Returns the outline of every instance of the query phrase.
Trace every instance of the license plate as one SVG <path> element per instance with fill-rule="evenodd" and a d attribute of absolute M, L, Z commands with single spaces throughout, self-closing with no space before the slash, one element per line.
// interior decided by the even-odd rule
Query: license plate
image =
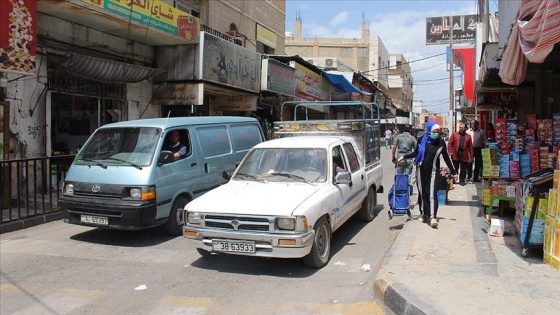
<path fill-rule="evenodd" d="M 101 225 L 107 226 L 108 224 L 108 218 L 106 217 L 102 217 L 85 215 L 81 215 L 81 222 L 83 223 L 87 223 Z"/>
<path fill-rule="evenodd" d="M 251 253 L 255 253 L 255 241 L 241 241 L 219 240 L 219 241 L 215 240 L 212 242 L 214 251 L 227 252 L 232 252 Z"/>

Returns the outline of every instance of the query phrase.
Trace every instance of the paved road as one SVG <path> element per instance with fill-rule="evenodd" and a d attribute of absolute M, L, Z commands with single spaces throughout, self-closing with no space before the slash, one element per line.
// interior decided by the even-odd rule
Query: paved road
<path fill-rule="evenodd" d="M 376 274 L 406 217 L 398 217 L 388 222 L 386 215 L 386 194 L 378 195 L 380 215 L 368 224 L 352 220 L 334 234 L 332 258 L 327 266 L 319 270 L 307 269 L 300 260 L 267 259 L 228 255 L 203 258 L 181 237 L 170 237 L 160 228 L 143 231 L 106 231 L 71 225 L 59 221 L 0 235 L 0 314 L 253 314 L 391 314 L 375 298 L 372 289 Z M 394 170 L 389 163 L 385 163 L 385 191 L 391 184 Z M 382 148 L 383 160 L 389 162 L 389 151 Z"/>

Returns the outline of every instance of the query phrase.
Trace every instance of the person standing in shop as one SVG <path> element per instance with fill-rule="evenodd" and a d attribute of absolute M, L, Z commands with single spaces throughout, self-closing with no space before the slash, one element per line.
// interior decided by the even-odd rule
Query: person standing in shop
<path fill-rule="evenodd" d="M 487 141 L 484 130 L 480 129 L 479 122 L 475 120 L 472 124 L 473 135 L 472 138 L 474 153 L 474 165 L 473 178 L 473 182 L 482 182 L 480 177 L 483 166 L 482 155 L 482 149 L 485 145 Z"/>
<path fill-rule="evenodd" d="M 450 137 L 448 143 L 448 150 L 455 169 L 459 171 L 459 184 L 463 186 L 466 184 L 466 176 L 468 164 L 472 160 L 474 153 L 471 136 L 466 133 L 466 125 L 463 123 L 459 123 L 459 132 L 453 132 Z"/>
<path fill-rule="evenodd" d="M 426 132 L 416 150 L 412 153 L 401 156 L 396 162 L 401 162 L 406 159 L 414 158 L 414 163 L 416 166 L 416 178 L 419 197 L 418 202 L 420 213 L 419 221 L 429 223 L 431 227 L 436 228 L 438 224 L 437 216 L 438 206 L 436 180 L 436 176 L 440 171 L 440 158 L 442 156 L 451 173 L 456 177 L 456 171 L 447 150 L 446 142 L 440 138 L 441 128 L 436 121 L 430 120 L 426 123 Z"/>

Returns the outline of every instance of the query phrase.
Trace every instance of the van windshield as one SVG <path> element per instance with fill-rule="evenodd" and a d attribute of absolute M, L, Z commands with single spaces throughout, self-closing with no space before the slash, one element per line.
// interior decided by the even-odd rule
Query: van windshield
<path fill-rule="evenodd" d="M 158 128 L 138 127 L 131 127 L 127 128 L 110 128 L 98 129 L 88 140 L 76 156 L 75 162 L 79 164 L 113 165 L 134 166 L 147 166 L 151 164 L 154 155 L 158 147 L 158 141 L 160 140 L 162 131 Z"/>

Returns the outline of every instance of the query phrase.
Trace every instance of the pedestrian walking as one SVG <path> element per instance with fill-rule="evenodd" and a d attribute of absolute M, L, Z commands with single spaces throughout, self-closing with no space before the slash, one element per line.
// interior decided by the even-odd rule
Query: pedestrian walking
<path fill-rule="evenodd" d="M 421 217 L 418 219 L 431 225 L 435 229 L 438 225 L 437 214 L 438 206 L 436 180 L 436 176 L 440 171 L 440 157 L 443 157 L 451 173 L 455 176 L 456 172 L 447 150 L 446 142 L 440 138 L 441 128 L 436 121 L 430 120 L 426 124 L 426 132 L 416 150 L 399 158 L 398 162 L 407 159 L 414 158 L 414 165 L 416 165 L 416 178 L 419 195 L 418 203 Z"/>
<path fill-rule="evenodd" d="M 472 129 L 473 133 L 472 140 L 474 152 L 474 165 L 473 178 L 473 182 L 481 182 L 480 174 L 481 176 L 481 171 L 483 167 L 482 154 L 482 149 L 485 145 L 487 141 L 484 130 L 480 129 L 479 122 L 475 120 L 472 124 Z"/>
<path fill-rule="evenodd" d="M 390 129 L 387 129 L 385 132 L 385 137 L 386 149 L 388 149 L 390 148 L 392 143 L 391 144 L 392 133 Z"/>
<path fill-rule="evenodd" d="M 472 144 L 472 139 L 470 135 L 466 133 L 466 125 L 463 123 L 459 123 L 459 132 L 453 132 L 450 137 L 448 143 L 448 151 L 452 161 L 455 169 L 459 172 L 459 184 L 464 186 L 466 183 L 467 168 L 469 163 L 474 158 L 474 152 Z"/>
<path fill-rule="evenodd" d="M 394 142 L 392 149 L 392 159 L 393 163 L 396 163 L 397 159 L 404 155 L 409 154 L 415 151 L 417 146 L 417 141 L 415 137 L 410 134 L 410 127 L 405 126 L 402 133 L 396 136 Z M 406 174 L 411 175 L 413 170 L 413 159 L 412 158 L 408 159 L 402 161 L 404 162 L 397 164 L 396 174 Z"/>

